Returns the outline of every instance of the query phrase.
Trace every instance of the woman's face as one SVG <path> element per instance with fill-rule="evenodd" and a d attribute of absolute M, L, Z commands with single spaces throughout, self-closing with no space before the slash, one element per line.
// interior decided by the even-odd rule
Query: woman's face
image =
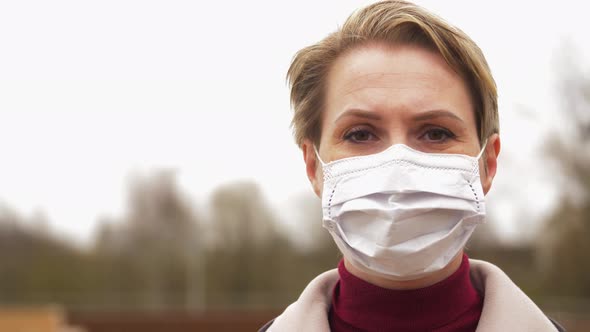
<path fill-rule="evenodd" d="M 368 45 L 353 50 L 337 59 L 330 71 L 327 80 L 321 139 L 318 151 L 323 161 L 328 162 L 347 157 L 377 153 L 395 144 L 404 144 L 422 152 L 463 154 L 476 156 L 481 148 L 478 137 L 473 105 L 467 86 L 461 77 L 454 72 L 438 54 L 415 46 L 396 46 Z M 499 150 L 499 140 L 497 134 L 489 138 L 487 151 L 480 164 L 484 192 L 488 191 L 496 169 L 496 157 Z M 309 178 L 316 193 L 321 197 L 322 183 L 321 173 L 311 142 L 305 141 L 303 148 Z M 483 162 L 488 163 L 487 175 L 483 170 Z"/>

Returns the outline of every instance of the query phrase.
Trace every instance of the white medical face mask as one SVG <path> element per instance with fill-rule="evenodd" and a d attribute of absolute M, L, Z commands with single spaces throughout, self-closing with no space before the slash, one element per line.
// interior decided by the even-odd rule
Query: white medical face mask
<path fill-rule="evenodd" d="M 455 154 L 439 154 L 419 152 L 405 145 L 397 144 L 378 154 L 346 158 L 327 163 L 318 158 L 322 164 L 324 180 L 322 199 L 323 225 L 330 233 L 345 258 L 358 269 L 394 280 L 406 280 L 415 279 L 443 268 L 448 265 L 464 246 L 477 225 L 485 221 L 484 193 L 481 185 L 478 162 L 485 148 L 485 144 L 477 157 Z"/>

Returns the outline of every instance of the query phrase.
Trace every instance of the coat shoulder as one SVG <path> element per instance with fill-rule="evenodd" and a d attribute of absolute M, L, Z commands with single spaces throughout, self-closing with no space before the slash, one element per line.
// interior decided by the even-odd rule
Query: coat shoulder
<path fill-rule="evenodd" d="M 259 332 L 266 332 L 272 324 L 274 321 L 274 319 L 268 322 L 257 331 Z"/>

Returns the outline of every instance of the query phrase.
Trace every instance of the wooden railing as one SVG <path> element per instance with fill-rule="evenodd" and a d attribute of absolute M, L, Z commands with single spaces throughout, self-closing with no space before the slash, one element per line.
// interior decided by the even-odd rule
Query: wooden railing
<path fill-rule="evenodd" d="M 260 327 L 280 313 L 279 311 L 266 311 L 262 310 L 244 311 L 222 310 L 224 311 L 210 311 L 199 313 L 166 312 L 158 313 L 121 312 L 117 313 L 69 313 L 70 322 L 83 327 L 89 332 L 197 332 L 201 331 L 230 332 L 256 332 Z"/>
<path fill-rule="evenodd" d="M 65 313 L 59 306 L 46 306 L 44 307 L 0 307 L 0 331 L 5 332 L 86 332 L 86 330 L 81 328 L 75 327 L 67 324 Z"/>

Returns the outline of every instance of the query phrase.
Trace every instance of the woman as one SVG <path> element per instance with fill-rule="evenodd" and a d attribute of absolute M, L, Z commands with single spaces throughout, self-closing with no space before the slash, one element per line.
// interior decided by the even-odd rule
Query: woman
<path fill-rule="evenodd" d="M 463 247 L 476 226 L 485 221 L 484 195 L 489 191 L 496 173 L 500 145 L 496 86 L 481 50 L 462 32 L 416 5 L 401 1 L 384 1 L 367 7 L 353 14 L 340 29 L 319 42 L 298 52 L 288 72 L 294 116 L 293 123 L 296 139 L 303 152 L 308 178 L 316 194 L 322 199 L 323 225 L 331 234 L 344 256 L 337 269 L 323 273 L 311 281 L 297 301 L 261 331 L 560 331 L 523 292 L 500 270 L 492 264 L 466 258 Z"/>

